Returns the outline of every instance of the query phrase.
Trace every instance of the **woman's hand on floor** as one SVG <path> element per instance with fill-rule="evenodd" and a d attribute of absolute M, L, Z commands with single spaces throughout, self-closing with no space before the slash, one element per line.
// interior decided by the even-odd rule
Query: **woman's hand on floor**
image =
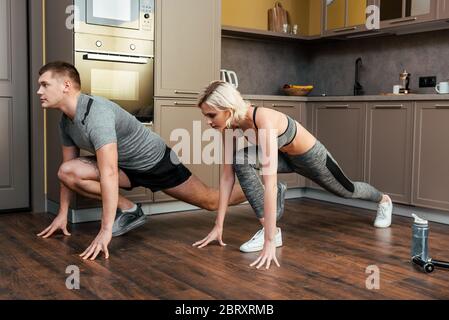
<path fill-rule="evenodd" d="M 85 260 L 90 258 L 90 260 L 94 260 L 98 255 L 102 250 L 105 254 L 105 258 L 108 259 L 109 257 L 108 246 L 112 238 L 112 230 L 104 230 L 102 229 L 94 240 L 90 245 L 80 256 Z"/>
<path fill-rule="evenodd" d="M 72 235 L 68 232 L 67 227 L 67 217 L 62 215 L 58 215 L 48 227 L 38 234 L 36 235 L 39 237 L 47 238 L 51 236 L 54 232 L 60 229 L 66 237 Z"/>
<path fill-rule="evenodd" d="M 258 269 L 265 264 L 266 264 L 266 269 L 269 269 L 272 261 L 274 261 L 277 266 L 280 267 L 280 265 L 276 257 L 276 247 L 275 240 L 269 241 L 265 240 L 263 249 L 260 255 L 250 266 L 251 267 L 257 264 L 256 268 Z"/>
<path fill-rule="evenodd" d="M 198 241 L 193 244 L 194 247 L 202 248 L 206 246 L 211 242 L 214 241 L 218 241 L 219 245 L 222 246 L 226 246 L 222 239 L 223 229 L 222 227 L 215 225 L 211 232 L 204 238 L 202 240 Z"/>

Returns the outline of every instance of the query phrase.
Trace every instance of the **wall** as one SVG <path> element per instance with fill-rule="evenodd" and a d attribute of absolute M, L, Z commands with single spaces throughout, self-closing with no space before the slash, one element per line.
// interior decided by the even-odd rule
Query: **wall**
<path fill-rule="evenodd" d="M 449 30 L 436 31 L 409 35 L 380 37 L 339 41 L 328 41 L 324 43 L 308 44 L 297 44 L 290 42 L 264 42 L 223 38 L 222 47 L 222 67 L 231 69 L 236 71 L 241 82 L 241 92 L 249 94 L 281 94 L 280 86 L 285 83 L 312 84 L 316 86 L 310 95 L 316 96 L 324 93 L 328 95 L 353 95 L 353 88 L 355 73 L 355 61 L 358 57 L 362 57 L 363 63 L 360 76 L 360 82 L 364 88 L 366 94 L 376 94 L 392 92 L 393 84 L 399 84 L 399 75 L 405 67 L 411 74 L 411 89 L 418 93 L 435 93 L 433 88 L 418 88 L 419 84 L 418 80 L 419 76 L 436 75 L 438 81 L 449 80 L 449 64 L 446 57 L 449 52 Z"/>
<path fill-rule="evenodd" d="M 45 156 L 45 151 L 44 147 L 45 143 L 44 133 L 45 129 L 44 120 L 44 112 L 41 107 L 39 97 L 36 93 L 38 90 L 38 71 L 45 62 L 43 21 L 44 17 L 43 12 L 43 0 L 28 0 L 29 16 L 29 44 L 30 82 L 29 87 L 30 93 L 30 124 L 31 134 L 30 138 L 31 144 L 31 182 L 32 212 L 42 212 L 46 211 L 46 200 L 45 179 L 46 175 Z"/>
<path fill-rule="evenodd" d="M 375 94 L 392 92 L 392 86 L 399 83 L 399 75 L 405 67 L 411 75 L 411 89 L 418 93 L 434 93 L 434 89 L 419 88 L 419 76 L 437 75 L 437 81 L 442 81 L 449 78 L 449 65 L 447 61 L 447 55 L 449 51 L 449 30 L 436 31 L 409 35 L 381 37 L 329 42 L 310 46 L 310 66 L 305 81 L 316 85 L 312 95 L 318 95 L 324 93 L 328 95 L 352 95 L 355 72 L 355 61 L 358 57 L 362 57 L 363 63 L 360 76 L 360 81 L 367 94 Z"/>
<path fill-rule="evenodd" d="M 246 40 L 222 38 L 222 68 L 236 71 L 240 83 L 239 90 L 245 94 L 281 94 L 281 87 L 287 83 L 300 83 L 307 76 L 308 62 L 307 54 L 304 46 L 294 42 L 277 42 Z"/>

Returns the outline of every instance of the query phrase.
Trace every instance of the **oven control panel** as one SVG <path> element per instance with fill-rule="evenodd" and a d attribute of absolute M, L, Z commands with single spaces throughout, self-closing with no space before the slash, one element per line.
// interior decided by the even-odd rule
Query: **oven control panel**
<path fill-rule="evenodd" d="M 141 0 L 140 2 L 141 24 L 141 28 L 146 31 L 153 31 L 154 27 L 154 0 Z"/>

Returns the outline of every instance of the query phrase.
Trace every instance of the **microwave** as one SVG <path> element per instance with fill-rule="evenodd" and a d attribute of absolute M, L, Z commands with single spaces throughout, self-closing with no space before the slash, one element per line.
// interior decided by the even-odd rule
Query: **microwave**
<path fill-rule="evenodd" d="M 75 0 L 75 10 L 78 10 L 75 14 L 75 33 L 83 33 L 147 40 L 154 40 L 154 17 L 155 5 L 154 0 Z"/>

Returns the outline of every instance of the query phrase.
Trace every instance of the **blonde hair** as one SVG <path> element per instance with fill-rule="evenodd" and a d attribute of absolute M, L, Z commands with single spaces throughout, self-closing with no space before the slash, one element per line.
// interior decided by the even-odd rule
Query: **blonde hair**
<path fill-rule="evenodd" d="M 218 80 L 219 81 L 213 81 L 203 92 L 200 96 L 197 104 L 199 108 L 204 103 L 218 110 L 227 110 L 231 111 L 231 117 L 227 121 L 227 127 L 230 128 L 233 122 L 237 122 L 246 118 L 246 114 L 250 104 L 243 99 L 239 91 L 236 90 L 234 86 L 226 82 Z"/>

